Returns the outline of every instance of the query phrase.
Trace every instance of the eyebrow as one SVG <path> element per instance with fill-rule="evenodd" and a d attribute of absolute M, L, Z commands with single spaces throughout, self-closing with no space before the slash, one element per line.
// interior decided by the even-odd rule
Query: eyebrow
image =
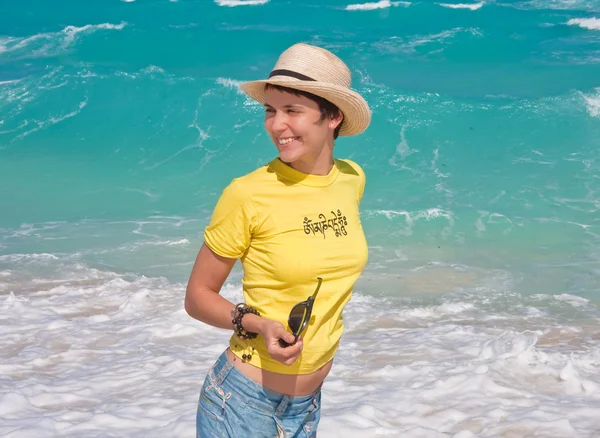
<path fill-rule="evenodd" d="M 298 108 L 299 107 L 303 107 L 303 105 L 299 104 L 287 104 L 282 107 L 285 109 L 294 108 L 294 107 Z M 269 108 L 273 109 L 274 108 L 270 105 L 266 103 L 264 105 L 265 108 Z"/>

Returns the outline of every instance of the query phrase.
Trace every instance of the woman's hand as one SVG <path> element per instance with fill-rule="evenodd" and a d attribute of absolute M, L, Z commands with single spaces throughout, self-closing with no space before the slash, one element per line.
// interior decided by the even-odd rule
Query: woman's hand
<path fill-rule="evenodd" d="M 294 335 L 285 330 L 285 328 L 280 322 L 264 319 L 261 332 L 266 344 L 268 352 L 272 358 L 288 366 L 293 364 L 297 359 L 301 353 L 303 348 L 303 342 L 302 338 L 298 338 L 297 342 L 287 347 L 282 347 L 279 342 L 280 338 L 289 343 L 294 342 Z"/>

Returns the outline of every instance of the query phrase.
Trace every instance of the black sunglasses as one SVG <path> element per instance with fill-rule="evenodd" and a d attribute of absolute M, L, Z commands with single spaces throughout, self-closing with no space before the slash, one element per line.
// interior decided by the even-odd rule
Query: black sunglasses
<path fill-rule="evenodd" d="M 306 328 L 310 320 L 314 301 L 319 291 L 323 279 L 317 276 L 318 283 L 315 291 L 312 296 L 307 298 L 307 300 L 299 303 L 294 306 L 289 314 L 288 325 L 292 333 L 295 337 L 294 342 L 290 344 L 282 339 L 279 340 L 279 344 L 283 347 L 287 347 L 295 343 L 300 335 Z"/>

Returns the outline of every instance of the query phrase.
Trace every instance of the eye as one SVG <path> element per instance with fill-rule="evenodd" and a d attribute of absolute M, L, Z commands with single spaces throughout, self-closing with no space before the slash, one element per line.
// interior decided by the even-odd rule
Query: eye
<path fill-rule="evenodd" d="M 265 112 L 268 113 L 272 113 L 275 111 L 271 108 L 265 108 Z"/>

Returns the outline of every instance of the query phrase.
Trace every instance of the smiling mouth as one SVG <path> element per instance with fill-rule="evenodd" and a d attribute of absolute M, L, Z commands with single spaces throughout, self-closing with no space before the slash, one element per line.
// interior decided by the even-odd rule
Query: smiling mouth
<path fill-rule="evenodd" d="M 298 138 L 296 137 L 289 137 L 285 138 L 278 138 L 277 141 L 279 145 L 284 145 L 292 142 Z"/>

